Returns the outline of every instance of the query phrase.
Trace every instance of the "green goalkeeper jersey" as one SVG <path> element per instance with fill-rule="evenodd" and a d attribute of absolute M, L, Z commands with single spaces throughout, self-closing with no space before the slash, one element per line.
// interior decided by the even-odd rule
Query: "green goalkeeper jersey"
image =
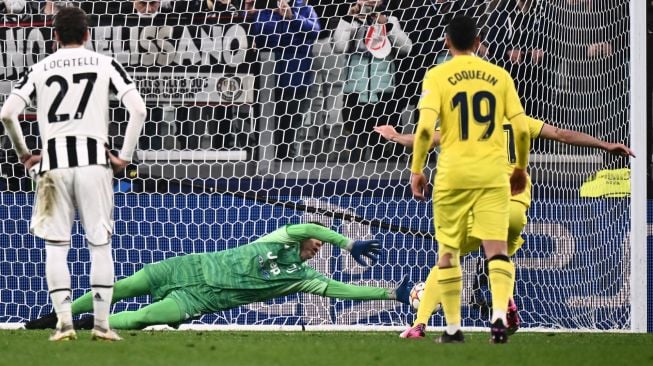
<path fill-rule="evenodd" d="M 299 281 L 324 278 L 324 276 L 305 264 L 300 257 L 300 244 L 302 240 L 311 238 L 334 244 L 341 248 L 345 248 L 349 241 L 345 236 L 322 226 L 314 224 L 297 224 L 284 226 L 258 239 L 252 243 L 228 250 L 200 255 L 202 269 L 206 283 L 210 286 L 226 290 L 232 289 L 245 290 L 264 290 L 281 291 L 295 287 Z"/>
<path fill-rule="evenodd" d="M 332 280 L 305 264 L 300 257 L 301 241 L 312 238 L 333 244 L 345 249 L 351 240 L 338 233 L 316 224 L 285 225 L 249 244 L 218 252 L 185 255 L 171 258 L 144 267 L 151 289 L 151 294 L 155 301 L 168 297 L 174 298 L 183 308 L 186 313 L 193 316 L 201 314 L 230 309 L 240 305 L 266 300 L 299 292 L 317 294 L 323 296 L 357 300 L 388 299 L 391 294 L 388 290 L 381 288 L 351 285 Z"/>

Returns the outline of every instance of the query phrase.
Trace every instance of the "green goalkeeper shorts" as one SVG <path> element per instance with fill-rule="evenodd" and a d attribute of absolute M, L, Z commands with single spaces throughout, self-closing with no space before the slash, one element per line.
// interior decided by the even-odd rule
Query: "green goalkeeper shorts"
<path fill-rule="evenodd" d="M 200 258 L 196 255 L 191 254 L 170 258 L 163 261 L 144 266 L 144 270 L 149 282 L 154 302 L 166 298 L 171 298 L 176 301 L 182 311 L 186 313 L 186 318 L 197 316 L 214 311 L 215 304 L 219 302 L 218 296 L 221 291 L 207 285 L 201 267 Z"/>

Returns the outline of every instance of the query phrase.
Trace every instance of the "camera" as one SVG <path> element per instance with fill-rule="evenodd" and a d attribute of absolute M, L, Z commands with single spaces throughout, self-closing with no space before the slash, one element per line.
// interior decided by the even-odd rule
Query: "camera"
<path fill-rule="evenodd" d="M 360 14 L 362 15 L 371 14 L 375 12 L 375 8 L 373 6 L 365 5 L 361 7 Z"/>
<path fill-rule="evenodd" d="M 372 14 L 377 13 L 381 13 L 385 11 L 387 7 L 387 0 L 372 0 L 364 2 L 360 9 L 359 14 L 364 15 Z"/>

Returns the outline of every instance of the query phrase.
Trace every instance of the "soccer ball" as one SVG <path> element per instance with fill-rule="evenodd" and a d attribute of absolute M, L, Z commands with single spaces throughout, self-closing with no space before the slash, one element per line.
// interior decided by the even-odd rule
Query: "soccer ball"
<path fill-rule="evenodd" d="M 409 296 L 410 305 L 416 310 L 418 310 L 424 291 L 426 286 L 424 282 L 419 282 L 414 285 L 411 290 Z M 441 304 L 437 304 L 434 310 L 433 309 L 433 314 L 436 314 L 441 308 Z"/>
<path fill-rule="evenodd" d="M 416 311 L 419 307 L 419 305 L 424 292 L 425 287 L 425 283 L 423 282 L 417 282 L 412 288 L 409 295 L 410 304 Z"/>

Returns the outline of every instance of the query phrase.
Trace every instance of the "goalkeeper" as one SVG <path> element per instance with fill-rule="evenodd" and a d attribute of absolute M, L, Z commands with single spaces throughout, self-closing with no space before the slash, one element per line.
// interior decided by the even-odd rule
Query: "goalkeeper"
<path fill-rule="evenodd" d="M 164 324 L 175 326 L 184 321 L 204 314 L 226 310 L 243 305 L 301 292 L 342 299 L 359 300 L 397 300 L 408 304 L 409 285 L 406 277 L 396 289 L 389 289 L 346 284 L 326 277 L 304 263 L 317 254 L 325 241 L 348 251 L 359 264 L 366 266 L 365 257 L 376 263 L 381 246 L 377 240 L 352 240 L 319 224 L 306 224 L 286 225 L 248 244 L 231 249 L 217 252 L 184 255 L 145 265 L 143 269 L 130 276 L 115 283 L 112 302 L 143 295 L 151 295 L 154 302 L 136 311 L 124 311 L 109 316 L 110 327 L 117 329 L 141 329 L 149 325 Z M 92 295 L 90 291 L 72 303 L 72 314 L 76 315 L 92 311 Z M 56 314 L 52 313 L 25 324 L 26 329 L 41 329 L 54 328 L 56 324 Z M 76 324 L 76 328 L 84 328 L 87 318 Z"/>
<path fill-rule="evenodd" d="M 542 138 L 556 141 L 571 145 L 598 148 L 615 155 L 626 156 L 635 156 L 633 151 L 626 145 L 619 143 L 612 143 L 600 140 L 584 133 L 555 127 L 540 120 L 526 117 L 530 139 Z M 529 178 L 525 191 L 521 193 L 511 197 L 510 207 L 508 236 L 507 240 L 509 257 L 514 255 L 524 242 L 521 233 L 527 222 L 527 217 L 526 213 L 531 203 L 531 183 Z M 437 284 L 436 271 L 431 271 L 426 281 L 428 296 L 424 295 L 412 328 L 408 329 L 401 334 L 401 338 L 421 338 L 425 336 L 425 329 L 427 322 L 440 300 Z M 395 142 L 407 147 L 412 147 L 415 138 L 413 134 L 400 134 L 390 125 L 375 127 L 375 131 L 387 140 Z M 503 129 L 506 134 L 509 160 L 506 166 L 506 174 L 511 174 L 514 161 L 516 145 L 518 140 L 514 139 L 510 122 L 506 120 L 503 124 Z M 514 333 L 519 327 L 519 318 L 516 305 L 511 296 L 507 316 L 507 328 L 509 334 Z M 461 246 L 461 256 L 479 248 L 479 239 L 469 236 Z M 431 147 L 434 148 L 440 145 L 440 132 L 436 129 Z M 469 222 L 471 227 L 473 219 L 470 214 Z"/>

